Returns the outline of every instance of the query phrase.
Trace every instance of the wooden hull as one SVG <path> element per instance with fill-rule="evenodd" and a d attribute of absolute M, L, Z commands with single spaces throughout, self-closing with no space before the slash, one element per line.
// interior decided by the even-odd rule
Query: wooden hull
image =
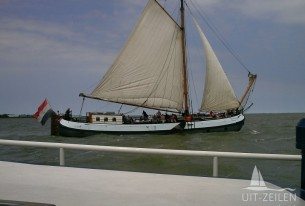
<path fill-rule="evenodd" d="M 199 121 L 186 122 L 153 124 L 97 124 L 77 122 L 69 121 L 62 119 L 59 121 L 58 130 L 58 135 L 62 136 L 75 137 L 81 137 L 93 135 L 101 133 L 122 134 L 134 134 L 155 133 L 159 133 L 163 134 L 181 132 L 216 132 L 235 131 L 239 131 L 242 127 L 244 123 L 244 117 L 241 113 L 240 115 L 228 118 L 211 120 Z"/>

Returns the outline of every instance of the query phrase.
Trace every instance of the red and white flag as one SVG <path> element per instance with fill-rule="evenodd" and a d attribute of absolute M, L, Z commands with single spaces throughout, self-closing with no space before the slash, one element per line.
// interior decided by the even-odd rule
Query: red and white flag
<path fill-rule="evenodd" d="M 46 98 L 38 108 L 36 113 L 34 114 L 34 118 L 35 118 L 43 125 L 45 124 L 49 117 L 53 114 L 54 114 L 54 112 L 51 108 Z"/>

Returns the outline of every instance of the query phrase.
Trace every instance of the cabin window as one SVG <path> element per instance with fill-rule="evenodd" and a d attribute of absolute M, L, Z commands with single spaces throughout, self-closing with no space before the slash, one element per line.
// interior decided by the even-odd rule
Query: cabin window
<path fill-rule="evenodd" d="M 114 116 L 112 119 L 113 122 L 116 122 L 116 118 Z"/>
<path fill-rule="evenodd" d="M 104 122 L 108 122 L 108 117 L 105 117 L 104 120 Z"/>
<path fill-rule="evenodd" d="M 96 121 L 100 121 L 100 117 L 96 117 Z"/>

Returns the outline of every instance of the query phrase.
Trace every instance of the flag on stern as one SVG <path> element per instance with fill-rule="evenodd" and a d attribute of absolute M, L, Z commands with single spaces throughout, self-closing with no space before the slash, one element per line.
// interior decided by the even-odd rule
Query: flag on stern
<path fill-rule="evenodd" d="M 36 120 L 38 121 L 43 125 L 44 125 L 50 116 L 55 113 L 51 108 L 46 98 L 38 108 L 36 113 L 34 114 L 34 118 L 38 119 Z"/>

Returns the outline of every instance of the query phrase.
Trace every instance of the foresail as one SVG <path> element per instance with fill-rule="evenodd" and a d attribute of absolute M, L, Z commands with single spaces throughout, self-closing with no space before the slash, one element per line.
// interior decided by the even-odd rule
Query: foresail
<path fill-rule="evenodd" d="M 193 19 L 200 35 L 204 48 L 205 57 L 206 65 L 206 72 L 205 79 L 204 92 L 201 106 L 200 111 L 221 111 L 231 109 L 238 108 L 240 104 L 228 79 L 209 42 L 198 24 L 195 19 Z"/>
<path fill-rule="evenodd" d="M 105 75 L 101 81 L 91 94 L 92 97 L 108 101 L 140 106 L 159 109 L 169 109 L 181 111 L 183 107 L 182 69 L 183 65 L 182 58 L 182 38 L 181 29 L 155 0 L 150 0 L 144 10 L 133 32 L 121 52 Z"/>
<path fill-rule="evenodd" d="M 267 186 L 266 185 L 264 181 L 260 171 L 259 172 L 259 186 L 263 187 Z"/>

